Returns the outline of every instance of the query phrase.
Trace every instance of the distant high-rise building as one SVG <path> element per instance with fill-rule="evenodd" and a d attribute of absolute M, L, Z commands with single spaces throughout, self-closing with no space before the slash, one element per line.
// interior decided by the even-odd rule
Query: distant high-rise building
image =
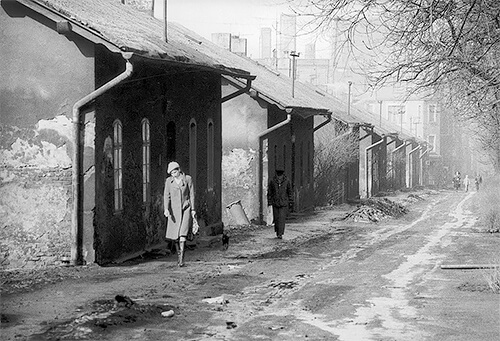
<path fill-rule="evenodd" d="M 296 51 L 296 15 L 282 14 L 280 21 L 281 28 L 280 29 L 280 47 L 278 53 L 278 58 L 282 58 L 289 55 L 291 51 Z"/>
<path fill-rule="evenodd" d="M 271 28 L 267 27 L 263 28 L 261 28 L 260 41 L 260 58 L 265 59 L 271 58 L 272 56 L 272 39 L 271 37 L 272 33 Z"/>

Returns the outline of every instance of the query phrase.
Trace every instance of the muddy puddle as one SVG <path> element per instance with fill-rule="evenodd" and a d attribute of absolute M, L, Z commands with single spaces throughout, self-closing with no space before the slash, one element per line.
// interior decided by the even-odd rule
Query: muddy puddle
<path fill-rule="evenodd" d="M 169 318 L 175 315 L 176 308 L 170 305 L 158 304 L 141 304 L 134 302 L 129 297 L 117 295 L 114 300 L 99 300 L 94 302 L 87 308 L 87 312 L 80 314 L 77 318 L 69 320 L 49 324 L 43 333 L 31 335 L 30 340 L 94 340 L 105 339 L 107 334 L 111 333 L 118 328 L 137 327 L 143 325 L 154 323 L 163 323 L 169 320 Z"/>

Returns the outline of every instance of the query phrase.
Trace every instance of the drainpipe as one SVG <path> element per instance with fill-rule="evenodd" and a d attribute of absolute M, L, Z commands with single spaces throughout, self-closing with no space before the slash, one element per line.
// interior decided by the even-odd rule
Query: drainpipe
<path fill-rule="evenodd" d="M 386 137 L 382 137 L 380 140 L 365 148 L 365 170 L 366 188 L 367 198 L 370 197 L 370 188 L 371 186 L 369 184 L 369 168 L 372 168 L 368 166 L 369 159 L 368 152 L 375 147 L 384 142 L 385 138 Z"/>
<path fill-rule="evenodd" d="M 403 148 L 406 148 L 408 144 L 406 141 L 402 141 L 404 142 L 399 146 L 395 148 L 392 152 L 392 159 L 394 163 L 394 154 L 398 151 Z M 405 167 L 405 173 L 406 171 L 406 165 Z M 396 178 L 396 171 L 395 173 L 394 172 Z M 399 183 L 399 178 L 398 180 L 398 185 Z M 406 179 L 406 176 L 405 177 Z M 402 184 L 401 185 L 402 187 Z"/>
<path fill-rule="evenodd" d="M 374 126 L 370 124 L 364 123 L 360 123 L 362 124 L 356 124 L 361 127 L 362 127 L 366 135 L 365 135 L 358 140 L 359 142 L 363 140 L 368 137 L 371 137 L 373 133 L 374 129 L 373 131 Z"/>
<path fill-rule="evenodd" d="M 326 116 L 325 114 L 326 118 L 326 120 L 325 121 L 321 123 L 317 126 L 313 128 L 313 132 L 315 132 L 327 124 L 332 121 L 332 119 L 331 115 Z"/>
<path fill-rule="evenodd" d="M 266 136 L 267 135 L 276 130 L 291 122 L 291 109 L 285 109 L 287 112 L 287 119 L 265 130 L 258 134 L 258 139 L 259 143 L 258 150 L 258 179 L 259 211 L 259 221 L 263 223 L 263 165 L 262 161 L 263 155 L 263 141 Z"/>
<path fill-rule="evenodd" d="M 255 76 L 254 76 L 251 78 L 246 79 L 247 82 L 245 87 L 234 92 L 222 98 L 221 99 L 221 103 L 223 103 L 244 93 L 248 92 L 251 88 L 252 80 L 255 79 Z"/>
<path fill-rule="evenodd" d="M 407 142 L 402 143 L 399 147 L 397 147 L 391 152 L 394 153 L 400 149 L 406 147 L 408 145 Z"/>
<path fill-rule="evenodd" d="M 418 146 L 411 150 L 408 155 L 408 164 L 409 168 L 408 177 L 408 187 L 411 188 L 412 188 L 413 178 L 413 163 L 409 161 L 413 160 L 412 159 L 411 155 L 415 152 L 421 148 L 421 147 L 419 144 Z"/>
<path fill-rule="evenodd" d="M 81 132 L 83 125 L 80 119 L 81 108 L 95 99 L 99 96 L 129 77 L 132 73 L 133 67 L 129 60 L 132 56 L 132 53 L 123 53 L 122 55 L 126 62 L 126 67 L 125 71 L 110 81 L 94 91 L 82 98 L 73 105 L 73 134 L 74 141 L 72 175 L 72 190 L 73 206 L 71 232 L 71 263 L 74 265 L 83 265 L 83 223 L 82 219 L 83 201 L 83 188 L 81 178 L 83 160 L 82 159 L 81 147 L 83 143 Z"/>
<path fill-rule="evenodd" d="M 427 147 L 426 149 L 423 153 L 421 152 L 419 157 L 420 161 L 420 185 L 422 186 L 424 185 L 423 180 L 423 174 L 424 176 L 423 167 L 423 159 L 424 155 L 428 153 L 429 149 Z"/>

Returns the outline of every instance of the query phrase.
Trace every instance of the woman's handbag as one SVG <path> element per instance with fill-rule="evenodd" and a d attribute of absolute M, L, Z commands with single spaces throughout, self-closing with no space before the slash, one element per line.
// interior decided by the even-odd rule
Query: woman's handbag
<path fill-rule="evenodd" d="M 195 235 L 197 235 L 199 231 L 199 225 L 195 216 L 192 220 L 192 225 L 188 232 L 187 239 L 189 241 L 195 240 L 194 239 Z"/>
<path fill-rule="evenodd" d="M 199 225 L 197 219 L 198 218 L 194 218 L 193 220 L 192 233 L 195 235 L 197 235 L 199 231 Z"/>

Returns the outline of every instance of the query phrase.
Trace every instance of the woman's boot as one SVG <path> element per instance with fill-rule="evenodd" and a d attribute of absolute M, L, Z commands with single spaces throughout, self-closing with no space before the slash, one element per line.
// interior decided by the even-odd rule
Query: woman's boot
<path fill-rule="evenodd" d="M 179 267 L 183 267 L 184 265 L 184 259 L 185 243 L 184 241 L 180 241 L 179 244 L 178 261 L 178 265 Z"/>
<path fill-rule="evenodd" d="M 180 246 L 178 241 L 176 241 L 174 245 L 175 245 L 175 250 L 177 254 L 178 260 L 178 265 L 179 267 L 180 259 Z"/>

